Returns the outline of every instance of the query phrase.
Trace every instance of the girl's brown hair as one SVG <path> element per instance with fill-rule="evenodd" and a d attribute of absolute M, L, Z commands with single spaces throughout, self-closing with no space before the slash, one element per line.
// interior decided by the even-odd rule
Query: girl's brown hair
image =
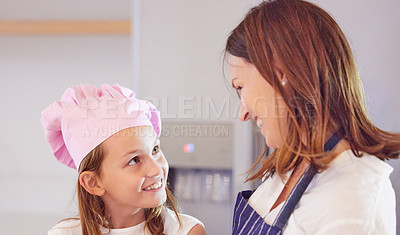
<path fill-rule="evenodd" d="M 288 111 L 287 122 L 289 131 L 283 147 L 274 151 L 270 156 L 264 158 L 265 152 L 259 156 L 249 171 L 254 173 L 248 180 L 259 179 L 268 174 L 276 173 L 282 177 L 302 159 L 306 158 L 320 171 L 326 169 L 328 165 L 336 156 L 332 153 L 324 153 L 323 148 L 327 135 L 336 132 L 343 139 L 349 142 L 352 152 L 358 157 L 362 157 L 361 151 L 371 154 L 382 160 L 399 158 L 400 150 L 400 133 L 390 133 L 377 128 L 369 119 L 364 105 L 362 84 L 358 72 L 350 47 L 341 29 L 329 14 L 314 4 L 300 0 L 276 0 L 263 2 L 249 11 L 245 18 L 231 33 L 227 41 L 225 51 L 225 61 L 228 55 L 240 57 L 253 64 L 268 83 L 283 97 Z M 280 62 L 282 72 L 288 81 L 283 87 L 275 72 L 274 62 Z"/>
<path fill-rule="evenodd" d="M 77 186 L 77 190 L 79 209 L 79 215 L 82 231 L 82 235 L 102 235 L 100 228 L 101 227 L 112 229 L 111 218 L 106 217 L 104 203 L 100 197 L 89 193 L 84 189 L 78 181 Z M 106 154 L 104 147 L 100 144 L 85 157 L 80 164 L 79 173 L 86 171 L 94 172 L 99 177 L 101 173 L 101 165 Z M 147 227 L 152 234 L 157 235 L 163 235 L 164 227 L 164 222 L 161 215 L 162 210 L 166 207 L 165 203 L 155 208 L 145 208 L 145 215 L 146 219 L 145 228 Z M 167 200 L 169 207 L 175 212 L 180 225 L 181 223 L 176 200 L 170 191 L 166 187 Z"/>

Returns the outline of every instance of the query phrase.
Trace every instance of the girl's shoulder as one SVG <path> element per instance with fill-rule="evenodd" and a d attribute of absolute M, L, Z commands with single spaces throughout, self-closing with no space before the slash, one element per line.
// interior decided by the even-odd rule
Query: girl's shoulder
<path fill-rule="evenodd" d="M 179 216 L 181 221 L 181 225 L 180 227 L 179 222 L 175 212 L 167 208 L 163 210 L 162 214 L 164 221 L 164 233 L 167 235 L 186 235 L 195 225 L 199 224 L 203 226 L 204 227 L 203 223 L 201 221 L 194 217 L 186 214 L 179 213 Z"/>
<path fill-rule="evenodd" d="M 203 223 L 199 220 L 192 216 L 185 214 L 179 213 L 179 217 L 181 221 L 181 227 L 180 225 L 177 216 L 172 210 L 165 208 L 162 213 L 162 216 L 164 220 L 164 233 L 167 235 L 186 235 L 195 225 L 199 224 L 204 227 Z M 68 219 L 60 222 L 48 231 L 48 235 L 81 235 L 81 227 L 79 219 Z M 126 232 L 134 227 L 123 230 Z"/>
<path fill-rule="evenodd" d="M 48 235 L 80 235 L 81 233 L 81 229 L 80 220 L 78 219 L 73 218 L 71 219 L 63 220 L 57 224 L 48 231 Z"/>

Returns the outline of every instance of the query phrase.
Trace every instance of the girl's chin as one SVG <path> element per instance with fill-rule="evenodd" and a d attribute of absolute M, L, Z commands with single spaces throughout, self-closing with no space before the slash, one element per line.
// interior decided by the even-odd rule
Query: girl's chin
<path fill-rule="evenodd" d="M 166 196 L 161 198 L 156 199 L 147 206 L 147 208 L 153 208 L 163 205 L 166 201 Z"/>

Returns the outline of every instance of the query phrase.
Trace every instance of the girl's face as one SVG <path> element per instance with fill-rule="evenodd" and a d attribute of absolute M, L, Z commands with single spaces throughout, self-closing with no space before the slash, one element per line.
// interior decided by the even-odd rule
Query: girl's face
<path fill-rule="evenodd" d="M 269 147 L 276 148 L 281 148 L 284 143 L 284 139 L 287 133 L 287 124 L 286 120 L 288 111 L 283 99 L 262 76 L 253 64 L 249 63 L 242 58 L 230 55 L 228 56 L 228 67 L 233 87 L 240 93 L 240 106 L 239 117 L 241 121 L 246 121 L 252 118 L 260 129 L 261 134 L 265 137 L 266 143 Z M 283 74 L 277 73 L 278 77 L 283 81 Z"/>
<path fill-rule="evenodd" d="M 162 204 L 166 201 L 166 182 L 168 174 L 168 164 L 160 148 L 160 142 L 153 128 L 148 126 L 141 126 L 123 130 L 112 136 L 102 143 L 106 153 L 101 168 L 100 183 L 105 193 L 101 196 L 108 211 L 113 211 L 121 214 L 125 212 L 130 213 L 137 211 L 141 208 L 151 208 L 156 207 Z"/>

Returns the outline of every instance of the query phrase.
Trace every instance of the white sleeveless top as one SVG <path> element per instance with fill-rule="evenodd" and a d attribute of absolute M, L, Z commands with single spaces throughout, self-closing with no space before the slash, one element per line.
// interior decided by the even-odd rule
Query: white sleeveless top
<path fill-rule="evenodd" d="M 164 233 L 167 235 L 186 235 L 195 225 L 200 224 L 204 226 L 201 221 L 191 216 L 184 214 L 180 214 L 182 224 L 181 228 L 174 212 L 168 209 L 163 209 L 162 216 L 164 220 Z M 48 235 L 81 235 L 81 229 L 80 220 L 76 219 L 77 220 L 73 219 L 65 221 L 59 223 L 48 231 Z M 109 230 L 104 228 L 101 229 L 103 234 L 118 235 L 151 235 L 147 227 L 144 233 L 145 221 L 139 224 L 131 227 L 119 229 L 111 229 L 109 234 Z"/>

